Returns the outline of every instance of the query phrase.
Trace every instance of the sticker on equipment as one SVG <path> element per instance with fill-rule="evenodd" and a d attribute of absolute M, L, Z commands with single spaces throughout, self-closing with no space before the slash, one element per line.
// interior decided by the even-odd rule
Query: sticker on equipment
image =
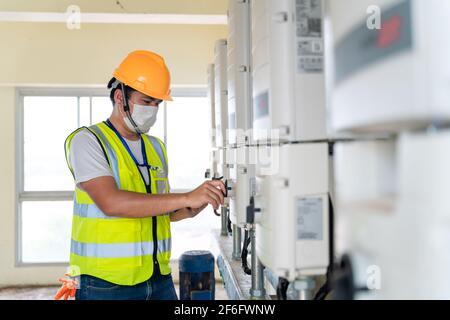
<path fill-rule="evenodd" d="M 322 16 L 322 0 L 296 0 L 296 35 L 297 41 L 297 73 L 319 73 L 323 72 L 323 68 L 324 62 L 323 58 L 324 54 L 323 43 Z"/>
<path fill-rule="evenodd" d="M 300 198 L 296 199 L 297 225 L 297 240 L 323 240 L 323 199 L 320 197 L 311 197 L 307 198 Z"/>

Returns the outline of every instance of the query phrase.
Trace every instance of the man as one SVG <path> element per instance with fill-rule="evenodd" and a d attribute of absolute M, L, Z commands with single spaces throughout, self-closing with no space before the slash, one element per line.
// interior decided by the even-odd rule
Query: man
<path fill-rule="evenodd" d="M 223 203 L 225 188 L 222 181 L 207 181 L 191 192 L 180 194 L 169 194 L 167 155 L 165 146 L 159 139 L 145 134 L 155 122 L 159 104 L 165 100 L 170 102 L 170 75 L 162 57 L 150 51 L 134 51 L 129 54 L 115 71 L 108 85 L 111 90 L 110 96 L 114 106 L 110 117 L 107 121 L 88 127 L 79 128 L 67 138 L 65 145 L 67 162 L 76 182 L 73 218 L 69 277 L 79 277 L 75 298 L 80 300 L 89 299 L 177 299 L 169 267 L 171 242 L 170 223 L 195 216 L 209 204 L 216 210 Z"/>

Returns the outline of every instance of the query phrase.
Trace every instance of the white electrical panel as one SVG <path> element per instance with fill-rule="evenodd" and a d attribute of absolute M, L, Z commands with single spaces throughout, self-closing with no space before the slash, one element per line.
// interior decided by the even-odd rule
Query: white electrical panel
<path fill-rule="evenodd" d="M 235 179 L 231 181 L 233 191 L 229 193 L 230 201 L 230 218 L 233 224 L 237 225 L 239 227 L 244 227 L 247 222 L 247 208 L 250 203 L 250 197 L 254 195 L 255 191 L 255 164 L 250 153 L 255 148 L 246 146 L 242 146 L 236 149 L 235 163 L 232 169 L 233 173 L 231 178 Z"/>
<path fill-rule="evenodd" d="M 257 163 L 257 173 L 255 204 L 256 208 L 261 210 L 256 217 L 257 254 L 262 263 L 276 274 L 291 281 L 301 276 L 325 275 L 329 262 L 329 187 L 328 175 L 329 167 L 327 143 L 301 143 L 299 144 L 286 144 L 279 146 L 259 146 L 258 155 L 264 154 L 269 155 L 270 161 L 264 161 L 264 165 Z"/>
<path fill-rule="evenodd" d="M 216 139 L 217 147 L 226 147 L 226 141 L 228 126 L 228 109 L 227 70 L 227 40 L 221 39 L 215 43 L 215 66 L 214 70 L 215 84 L 215 111 L 216 133 Z"/>
<path fill-rule="evenodd" d="M 253 119 L 254 139 L 258 141 L 271 140 L 292 141 L 309 141 L 326 139 L 326 116 L 324 66 L 323 15 L 322 0 L 262 0 L 251 2 L 252 35 L 253 113 Z"/>
<path fill-rule="evenodd" d="M 218 156 L 217 171 L 217 173 L 216 178 L 220 178 L 224 181 L 230 180 L 230 179 L 233 174 L 234 173 L 230 170 L 230 166 L 231 168 L 233 167 L 229 165 L 234 162 L 234 149 L 218 148 L 215 155 Z M 226 204 L 230 203 L 229 202 L 229 197 L 225 197 Z"/>
<path fill-rule="evenodd" d="M 250 130 L 252 126 L 252 103 L 251 80 L 251 43 L 250 38 L 251 32 L 250 0 L 229 0 L 228 19 L 229 30 L 227 43 L 228 53 L 228 124 L 229 128 L 228 135 L 227 146 L 234 148 L 235 161 L 229 165 L 230 174 L 230 178 L 227 182 L 229 188 L 228 195 L 230 206 L 230 218 L 232 223 L 240 227 L 244 227 L 247 221 L 246 217 L 247 207 L 250 203 L 251 183 L 254 179 L 254 165 L 250 165 L 248 154 L 250 139 Z"/>
<path fill-rule="evenodd" d="M 205 174 L 205 178 L 217 178 L 219 173 L 218 172 L 218 163 L 220 159 L 219 155 L 219 151 L 217 148 L 216 138 L 215 105 L 215 81 L 214 64 L 209 64 L 207 70 L 207 83 L 208 87 L 207 92 L 208 105 L 210 106 L 210 115 L 209 119 L 210 127 L 210 133 L 209 131 L 211 147 L 210 153 L 209 166 Z"/>
<path fill-rule="evenodd" d="M 331 38 L 330 45 L 332 73 L 333 77 L 331 110 L 331 126 L 334 131 L 373 132 L 398 132 L 403 130 L 424 128 L 432 124 L 450 123 L 450 92 L 449 88 L 450 70 L 450 42 L 445 40 L 450 31 L 450 1 L 434 0 L 386 0 L 375 2 L 371 0 L 327 0 L 327 16 L 330 22 Z"/>
<path fill-rule="evenodd" d="M 336 149 L 336 162 L 335 167 L 337 186 L 337 198 L 336 253 L 340 256 L 347 253 L 351 259 L 353 280 L 359 288 L 367 286 L 370 290 L 356 293 L 355 299 L 450 299 L 449 280 L 450 256 L 447 252 L 450 232 L 450 198 L 447 193 L 450 188 L 450 148 L 450 132 L 446 130 L 429 134 L 425 132 L 401 133 L 398 140 L 385 142 L 381 141 L 361 142 L 339 145 Z"/>
<path fill-rule="evenodd" d="M 398 163 L 396 145 L 395 140 L 382 141 L 356 141 L 336 144 L 334 150 L 334 168 L 336 185 L 335 202 L 336 221 L 335 228 L 335 250 L 338 260 L 345 254 L 351 257 L 352 278 L 357 287 L 363 288 L 368 285 L 373 289 L 380 286 L 380 280 L 383 288 L 387 286 L 392 287 L 393 281 L 386 282 L 386 275 L 392 271 L 392 262 L 396 260 L 407 247 L 416 253 L 417 247 L 409 244 L 401 250 L 400 246 L 404 245 L 402 237 L 407 234 L 403 231 L 392 232 L 403 223 L 396 218 L 395 209 L 398 192 L 396 187 Z M 370 290 L 357 293 L 356 299 L 374 299 L 380 290 Z M 406 281 L 402 275 L 397 275 L 400 282 Z M 406 266 L 400 273 L 407 274 Z"/>
<path fill-rule="evenodd" d="M 250 11 L 250 7 L 249 0 L 229 0 L 228 19 L 228 38 L 227 42 L 228 54 L 228 118 L 229 130 L 228 141 L 229 145 L 245 145 L 249 140 L 249 130 L 252 126 L 252 110 L 251 106 L 252 101 L 250 64 L 251 62 L 251 43 L 250 36 L 251 32 Z"/>
<path fill-rule="evenodd" d="M 215 109 L 215 81 L 214 64 L 209 64 L 207 70 L 207 83 L 208 87 L 207 92 L 208 105 L 210 106 L 210 137 L 211 147 L 214 148 L 217 146 L 216 143 L 216 132 Z"/>
<path fill-rule="evenodd" d="M 206 175 L 205 178 L 216 178 L 220 177 L 219 172 L 219 167 L 218 169 L 220 157 L 220 149 L 214 148 L 210 150 L 209 167 L 207 172 L 210 175 Z"/>

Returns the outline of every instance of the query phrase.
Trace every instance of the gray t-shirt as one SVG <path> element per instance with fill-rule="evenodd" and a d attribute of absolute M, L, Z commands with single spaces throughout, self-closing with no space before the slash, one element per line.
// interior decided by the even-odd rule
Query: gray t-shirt
<path fill-rule="evenodd" d="M 110 166 L 109 166 L 99 142 L 93 133 L 92 133 L 86 129 L 75 134 L 71 142 L 70 163 L 73 169 L 77 186 L 81 188 L 80 183 L 88 181 L 101 176 L 113 176 Z M 135 141 L 126 139 L 124 138 L 135 158 L 141 164 L 143 163 L 143 159 L 141 147 L 141 139 Z M 148 172 L 145 167 L 139 167 L 139 168 L 147 185 L 149 182 L 149 177 Z"/>

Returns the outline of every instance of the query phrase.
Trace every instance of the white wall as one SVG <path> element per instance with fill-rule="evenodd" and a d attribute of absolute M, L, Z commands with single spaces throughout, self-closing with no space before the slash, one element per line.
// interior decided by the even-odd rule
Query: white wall
<path fill-rule="evenodd" d="M 15 118 L 16 112 L 15 89 L 22 86 L 105 86 L 114 69 L 129 51 L 140 49 L 154 50 L 164 56 L 172 74 L 172 81 L 175 86 L 206 86 L 206 65 L 213 60 L 213 48 L 215 39 L 226 37 L 226 26 L 146 25 L 124 25 L 90 24 L 82 25 L 81 30 L 68 30 L 64 24 L 48 23 L 4 23 L 0 24 L 1 51 L 0 56 L 0 113 L 1 117 L 0 132 L 0 251 L 0 286 L 39 284 L 55 284 L 57 278 L 65 273 L 65 267 L 45 266 L 15 267 L 16 237 L 15 218 L 15 175 L 17 162 L 15 158 Z M 174 277 L 179 273 L 174 269 Z"/>

